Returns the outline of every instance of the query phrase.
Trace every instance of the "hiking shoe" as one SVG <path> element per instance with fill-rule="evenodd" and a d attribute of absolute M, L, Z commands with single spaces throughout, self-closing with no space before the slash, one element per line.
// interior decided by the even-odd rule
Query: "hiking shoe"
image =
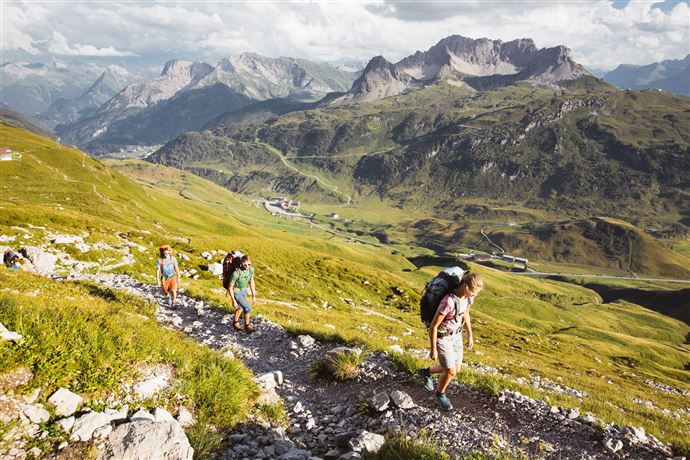
<path fill-rule="evenodd" d="M 245 330 L 247 334 L 251 334 L 254 330 L 254 327 L 250 324 L 246 324 L 245 326 Z"/>
<path fill-rule="evenodd" d="M 447 411 L 452 410 L 453 408 L 452 404 L 448 397 L 447 397 L 444 392 L 443 394 L 437 394 L 435 398 L 436 403 L 442 410 Z"/>
<path fill-rule="evenodd" d="M 422 379 L 424 387 L 429 391 L 433 391 L 435 388 L 435 383 L 433 378 L 430 373 L 428 368 L 417 369 L 417 375 Z"/>
<path fill-rule="evenodd" d="M 233 328 L 236 330 L 242 330 L 242 328 L 238 320 L 233 323 Z"/>

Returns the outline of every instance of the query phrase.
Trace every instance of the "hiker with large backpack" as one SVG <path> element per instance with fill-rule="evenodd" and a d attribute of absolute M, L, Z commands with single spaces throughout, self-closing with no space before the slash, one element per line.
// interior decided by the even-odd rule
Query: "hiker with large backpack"
<path fill-rule="evenodd" d="M 251 258 L 247 255 L 243 255 L 240 260 L 240 265 L 232 273 L 228 289 L 235 309 L 233 325 L 234 329 L 238 330 L 242 329 L 239 322 L 241 314 L 244 313 L 244 327 L 247 334 L 253 332 L 253 328 L 250 323 L 250 315 L 252 311 L 252 305 L 256 303 L 256 294 L 254 278 L 254 269 L 251 265 Z M 250 304 L 247 298 L 247 293 L 248 289 L 251 293 L 252 297 L 252 304 Z"/>
<path fill-rule="evenodd" d="M 162 286 L 169 307 L 174 307 L 176 301 L 177 291 L 180 276 L 177 259 L 173 255 L 171 245 L 162 245 L 159 249 L 159 257 L 156 266 L 157 272 L 156 277 L 158 286 Z"/>
<path fill-rule="evenodd" d="M 19 255 L 10 249 L 6 249 L 3 254 L 3 262 L 6 268 L 13 270 L 20 270 L 21 266 L 19 263 Z"/>
<path fill-rule="evenodd" d="M 452 410 L 452 405 L 445 393 L 448 386 L 460 370 L 463 359 L 463 345 L 462 332 L 463 326 L 467 333 L 467 349 L 471 350 L 473 346 L 473 335 L 470 318 L 470 306 L 483 287 L 483 278 L 475 272 L 467 271 L 460 277 L 450 269 L 442 272 L 427 285 L 421 302 L 422 318 L 428 326 L 430 343 L 430 359 L 434 360 L 438 359 L 438 363 L 428 368 L 419 369 L 418 374 L 423 380 L 426 388 L 430 391 L 434 390 L 434 380 L 431 374 L 441 374 L 436 389 L 436 403 L 442 410 Z M 442 299 L 438 302 L 433 316 L 426 322 L 433 303 L 442 293 Z"/>

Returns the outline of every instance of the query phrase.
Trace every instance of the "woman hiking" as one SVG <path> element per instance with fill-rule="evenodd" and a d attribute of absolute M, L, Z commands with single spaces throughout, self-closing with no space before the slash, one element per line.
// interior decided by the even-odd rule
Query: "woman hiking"
<path fill-rule="evenodd" d="M 169 307 L 173 308 L 176 301 L 177 289 L 180 276 L 177 259 L 172 254 L 172 249 L 170 245 L 164 245 L 159 248 L 159 257 L 156 264 L 157 272 L 156 277 L 158 286 L 162 286 L 164 294 L 165 293 L 167 301 Z"/>
<path fill-rule="evenodd" d="M 230 292 L 234 310 L 235 308 L 233 326 L 235 330 L 241 330 L 240 321 L 240 315 L 244 312 L 244 327 L 247 334 L 253 332 L 253 328 L 250 323 L 250 315 L 252 311 L 252 307 L 247 299 L 247 291 L 250 290 L 252 297 L 252 304 L 256 304 L 256 295 L 254 279 L 254 270 L 251 264 L 251 258 L 247 255 L 242 255 L 239 267 L 232 273 L 228 290 Z"/>
<path fill-rule="evenodd" d="M 439 363 L 429 368 L 419 369 L 418 373 L 423 380 L 426 388 L 430 391 L 434 391 L 434 381 L 431 374 L 441 374 L 436 389 L 436 403 L 442 410 L 452 410 L 452 405 L 445 393 L 448 386 L 461 369 L 463 358 L 463 348 L 462 331 L 463 325 L 467 332 L 467 349 L 471 350 L 473 346 L 473 334 L 471 325 L 469 309 L 476 296 L 483 289 L 483 278 L 475 272 L 468 271 L 462 276 L 459 286 L 442 299 L 429 327 L 430 349 L 430 358 L 435 361 L 438 357 Z"/>

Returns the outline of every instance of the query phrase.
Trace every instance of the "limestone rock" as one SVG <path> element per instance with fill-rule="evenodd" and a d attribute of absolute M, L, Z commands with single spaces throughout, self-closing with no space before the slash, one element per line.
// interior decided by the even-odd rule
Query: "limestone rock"
<path fill-rule="evenodd" d="M 56 255 L 48 253 L 43 250 L 39 247 L 32 246 L 22 247 L 21 254 L 31 262 L 35 270 L 40 274 L 50 274 L 54 271 L 56 263 L 58 259 Z"/>
<path fill-rule="evenodd" d="M 134 387 L 134 393 L 141 399 L 146 399 L 151 397 L 158 392 L 163 389 L 168 385 L 169 377 L 164 373 L 160 373 L 138 383 Z"/>
<path fill-rule="evenodd" d="M 74 415 L 69 417 L 63 418 L 56 421 L 57 425 L 64 431 L 68 434 L 72 429 L 75 423 L 75 419 Z"/>
<path fill-rule="evenodd" d="M 181 407 L 178 411 L 177 420 L 179 424 L 183 427 L 192 426 L 195 422 L 193 415 L 187 408 Z"/>
<path fill-rule="evenodd" d="M 385 440 L 384 436 L 366 431 L 363 431 L 360 435 L 354 438 L 349 441 L 350 446 L 354 452 L 366 454 L 378 452 L 384 444 Z"/>
<path fill-rule="evenodd" d="M 390 393 L 390 399 L 393 404 L 397 407 L 403 409 L 407 409 L 415 407 L 415 404 L 413 400 L 407 393 L 397 390 Z"/>
<path fill-rule="evenodd" d="M 109 436 L 99 456 L 100 459 L 116 459 L 143 460 L 147 459 L 176 460 L 192 460 L 194 452 L 185 434 L 178 422 L 155 422 L 143 420 L 121 424 Z"/>
<path fill-rule="evenodd" d="M 111 419 L 109 415 L 101 412 L 89 412 L 75 420 L 71 435 L 71 439 L 74 441 L 88 441 L 92 438 L 94 431 L 103 426 L 109 424 Z"/>
<path fill-rule="evenodd" d="M 46 421 L 50 418 L 50 413 L 44 408 L 42 404 L 37 404 L 35 405 L 20 405 L 22 411 L 30 421 L 34 423 L 39 424 Z"/>
<path fill-rule="evenodd" d="M 9 390 L 25 385 L 30 381 L 33 375 L 29 368 L 21 367 L 5 373 L 0 374 L 0 393 L 5 393 Z M 0 323 L 0 332 L 3 327 Z"/>
<path fill-rule="evenodd" d="M 170 421 L 174 421 L 175 420 L 171 413 L 163 408 L 158 407 L 154 409 L 153 414 L 154 418 L 156 422 Z"/>
<path fill-rule="evenodd" d="M 297 338 L 298 343 L 299 342 L 300 346 L 304 348 L 308 348 L 314 345 L 316 340 L 312 337 L 308 335 L 299 335 Z"/>
<path fill-rule="evenodd" d="M 144 409 L 140 409 L 130 417 L 132 421 L 144 420 L 155 421 L 155 416 L 150 413 Z"/>
<path fill-rule="evenodd" d="M 222 264 L 218 263 L 213 263 L 208 266 L 208 271 L 214 275 L 219 276 L 223 274 L 223 268 Z"/>
<path fill-rule="evenodd" d="M 69 416 L 74 414 L 84 398 L 64 388 L 59 388 L 47 401 L 55 406 L 55 414 L 62 416 Z"/>
<path fill-rule="evenodd" d="M 1 322 L 0 324 L 0 341 L 17 341 L 21 340 L 22 336 L 22 335 L 18 333 L 13 331 L 9 331 Z"/>
<path fill-rule="evenodd" d="M 389 407 L 390 401 L 389 396 L 385 393 L 380 393 L 368 399 L 367 398 L 367 402 L 372 409 L 381 412 L 385 410 Z"/>

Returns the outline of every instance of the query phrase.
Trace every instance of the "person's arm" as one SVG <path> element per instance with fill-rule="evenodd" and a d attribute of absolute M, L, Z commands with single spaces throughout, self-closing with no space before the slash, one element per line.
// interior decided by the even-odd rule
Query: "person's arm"
<path fill-rule="evenodd" d="M 252 296 L 252 304 L 256 304 L 256 294 L 254 277 L 252 276 L 251 280 L 250 281 L 250 289 Z"/>
<path fill-rule="evenodd" d="M 160 259 L 158 259 L 156 266 L 156 275 L 157 285 L 160 286 L 161 286 L 161 266 Z"/>
<path fill-rule="evenodd" d="M 467 348 L 468 350 L 472 350 L 473 346 L 473 334 L 471 325 L 470 314 L 470 310 L 469 305 L 468 307 L 464 314 L 464 326 L 467 331 L 468 337 Z"/>
<path fill-rule="evenodd" d="M 445 317 L 445 314 L 442 314 L 438 311 L 437 311 L 431 322 L 429 329 L 430 347 L 430 359 L 436 360 L 437 356 L 437 338 L 438 328 L 441 323 Z"/>
<path fill-rule="evenodd" d="M 176 258 L 174 258 L 174 268 L 177 281 L 178 288 L 181 280 L 181 277 L 179 269 L 178 262 Z"/>
<path fill-rule="evenodd" d="M 228 291 L 230 295 L 234 308 L 237 309 L 239 308 L 236 300 L 234 294 L 234 286 L 239 277 L 237 271 L 235 271 L 232 276 L 228 287 Z"/>

